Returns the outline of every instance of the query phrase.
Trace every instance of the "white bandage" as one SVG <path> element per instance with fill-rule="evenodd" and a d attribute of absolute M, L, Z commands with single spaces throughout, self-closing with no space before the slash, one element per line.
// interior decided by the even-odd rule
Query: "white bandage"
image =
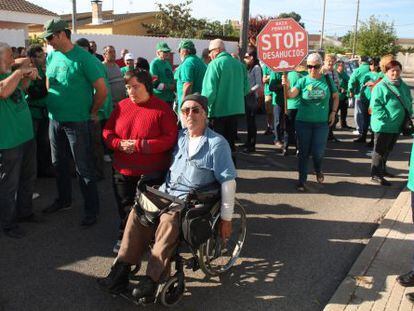
<path fill-rule="evenodd" d="M 221 219 L 228 221 L 231 221 L 232 219 L 234 207 L 236 188 L 236 182 L 234 179 L 225 182 L 221 184 Z"/>
<path fill-rule="evenodd" d="M 165 84 L 164 83 L 160 83 L 157 87 L 156 89 L 161 91 L 165 89 Z"/>

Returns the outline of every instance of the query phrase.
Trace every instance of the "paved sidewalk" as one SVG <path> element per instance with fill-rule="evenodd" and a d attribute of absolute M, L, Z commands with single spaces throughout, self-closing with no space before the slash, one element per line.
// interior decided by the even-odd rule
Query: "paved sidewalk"
<path fill-rule="evenodd" d="M 410 270 L 412 254 L 414 250 L 414 227 L 412 223 L 412 214 L 410 206 L 410 191 L 404 190 L 398 197 L 368 244 L 360 255 L 324 310 L 328 311 L 375 310 L 400 311 L 414 310 L 414 305 L 405 298 L 405 293 L 414 292 L 414 288 L 404 288 L 395 281 L 397 276 Z"/>

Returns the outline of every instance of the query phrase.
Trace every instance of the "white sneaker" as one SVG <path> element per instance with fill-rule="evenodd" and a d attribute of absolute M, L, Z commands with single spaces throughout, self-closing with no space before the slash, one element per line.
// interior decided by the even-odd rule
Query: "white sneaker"
<path fill-rule="evenodd" d="M 114 254 L 118 254 L 121 244 L 121 240 L 117 240 L 117 242 L 115 244 L 113 248 L 113 252 Z"/>
<path fill-rule="evenodd" d="M 358 130 L 354 130 L 352 133 L 352 134 L 359 135 L 360 134 Z"/>
<path fill-rule="evenodd" d="M 110 156 L 111 155 L 104 155 L 103 160 L 106 162 L 112 162 L 112 160 Z"/>
<path fill-rule="evenodd" d="M 33 192 L 32 196 L 32 200 L 34 200 L 40 197 L 40 194 L 36 192 Z"/>

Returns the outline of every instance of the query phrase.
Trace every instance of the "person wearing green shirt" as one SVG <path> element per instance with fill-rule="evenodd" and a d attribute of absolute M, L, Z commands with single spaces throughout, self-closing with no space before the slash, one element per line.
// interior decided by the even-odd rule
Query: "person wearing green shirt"
<path fill-rule="evenodd" d="M 172 107 L 175 97 L 174 90 L 175 92 L 175 82 L 171 64 L 170 65 L 169 58 L 171 50 L 168 45 L 164 42 L 158 42 L 156 46 L 156 51 L 157 57 L 151 61 L 150 66 L 150 72 L 153 77 L 154 95 L 167 103 Z"/>
<path fill-rule="evenodd" d="M 51 160 L 51 154 L 49 137 L 48 132 L 49 122 L 47 110 L 47 97 L 48 93 L 46 85 L 45 65 L 46 61 L 46 56 L 41 45 L 36 44 L 30 46 L 27 51 L 27 54 L 33 65 L 37 68 L 40 79 L 32 81 L 29 87 L 26 91 L 26 97 L 32 116 L 36 146 L 37 168 L 37 177 L 54 177 L 55 175 Z"/>
<path fill-rule="evenodd" d="M 305 191 L 305 184 L 307 180 L 308 168 L 308 159 L 311 154 L 312 156 L 317 183 L 321 183 L 325 180 L 321 168 L 327 140 L 329 126 L 334 124 L 339 102 L 337 89 L 334 83 L 330 77 L 321 74 L 322 57 L 317 53 L 311 53 L 307 59 L 307 66 L 309 75 L 302 77 L 291 89 L 288 79 L 282 76 L 282 83 L 287 85 L 288 90 L 287 95 L 288 98 L 294 98 L 299 96 L 301 100 L 298 109 L 295 126 L 297 134 L 298 150 L 299 150 L 298 159 L 299 180 L 297 186 L 297 191 Z M 329 103 L 331 96 L 333 100 L 332 110 L 330 111 Z"/>
<path fill-rule="evenodd" d="M 125 76 L 128 71 L 134 70 L 134 57 L 132 53 L 127 53 L 126 55 L 125 53 L 124 60 L 125 66 L 120 68 L 121 73 L 124 78 Z"/>
<path fill-rule="evenodd" d="M 282 143 L 283 135 L 283 130 L 282 123 L 284 116 L 284 95 L 282 83 L 282 72 L 273 72 L 273 70 L 270 74 L 269 85 L 269 89 L 272 93 L 272 101 L 274 120 L 274 143 L 275 147 L 279 149 L 283 147 L 283 141 Z"/>
<path fill-rule="evenodd" d="M 269 84 L 271 71 L 268 66 L 264 65 L 263 63 L 261 67 L 262 68 L 264 91 L 264 99 L 266 115 L 267 126 L 264 135 L 272 135 L 274 132 L 274 118 L 272 102 L 272 93 L 269 89 Z"/>
<path fill-rule="evenodd" d="M 285 118 L 285 125 L 284 134 L 282 155 L 286 156 L 289 155 L 289 146 L 291 145 L 295 146 L 297 153 L 297 140 L 296 135 L 295 124 L 298 107 L 300 104 L 300 96 L 295 98 L 291 98 L 287 99 L 287 112 Z M 287 75 L 290 85 L 295 85 L 300 79 L 308 74 L 306 68 L 302 65 L 298 65 L 295 69 L 295 71 L 290 71 Z"/>
<path fill-rule="evenodd" d="M 366 56 L 361 56 L 361 61 L 359 67 L 353 71 L 349 80 L 348 85 L 349 96 L 355 98 L 355 105 L 354 118 L 356 126 L 356 129 L 360 135 L 363 133 L 364 126 L 364 121 L 367 122 L 364 118 L 365 113 L 363 105 L 360 99 L 360 91 L 363 85 L 363 76 L 370 71 L 368 61 L 369 63 L 369 58 Z"/>
<path fill-rule="evenodd" d="M 365 74 L 362 80 L 363 85 L 360 92 L 360 100 L 364 108 L 363 110 L 365 119 L 364 120 L 364 126 L 363 131 L 359 138 L 355 139 L 354 142 L 360 142 L 365 143 L 370 123 L 370 117 L 369 108 L 371 96 L 372 89 L 377 81 L 381 76 L 379 65 L 379 59 L 374 59 L 374 58 L 369 61 L 370 71 Z M 373 147 L 373 136 L 372 134 L 371 141 L 367 146 Z"/>
<path fill-rule="evenodd" d="M 200 58 L 196 54 L 196 50 L 194 44 L 191 40 L 185 39 L 180 42 L 178 50 L 180 58 L 182 62 L 180 66 L 176 69 L 177 85 L 177 105 L 178 103 L 177 111 L 180 112 L 182 100 L 188 95 L 195 93 L 201 93 L 203 80 L 206 70 L 206 66 Z"/>
<path fill-rule="evenodd" d="M 237 135 L 237 116 L 245 114 L 245 96 L 250 92 L 250 88 L 246 66 L 226 52 L 224 42 L 220 39 L 213 39 L 209 45 L 210 57 L 212 60 L 209 64 L 203 80 L 202 91 L 202 95 L 208 97 L 208 116 L 212 129 L 223 136 L 229 142 L 232 152 L 236 151 L 234 142 Z"/>
<path fill-rule="evenodd" d="M 43 209 L 43 213 L 51 213 L 70 208 L 72 197 L 71 193 L 70 156 L 71 152 L 75 163 L 77 173 L 79 177 L 79 183 L 84 201 L 84 217 L 81 222 L 81 226 L 90 226 L 96 223 L 99 210 L 99 200 L 96 182 L 97 180 L 93 154 L 91 137 L 93 122 L 99 122 L 98 112 L 104 103 L 108 92 L 102 72 L 95 57 L 77 45 L 73 44 L 70 39 L 71 33 L 65 21 L 57 18 L 45 22 L 43 37 L 54 49 L 47 57 L 46 72 L 49 93 L 47 104 L 50 120 L 49 131 L 52 153 L 52 162 L 56 170 L 56 178 L 58 194 L 57 199 L 49 206 Z"/>
<path fill-rule="evenodd" d="M 18 64 L 18 69 L 10 71 L 15 62 L 12 50 L 8 44 L 0 42 L 0 226 L 5 235 L 12 238 L 21 238 L 26 234 L 17 224 L 18 220 L 25 222 L 35 222 L 35 217 L 32 208 L 32 197 L 34 184 L 36 177 L 36 151 L 31 114 L 22 89 L 27 88 L 31 80 L 40 79 L 37 69 L 23 63 Z"/>
<path fill-rule="evenodd" d="M 348 87 L 349 77 L 347 73 L 346 72 L 344 63 L 341 59 L 336 62 L 336 71 L 338 75 L 339 83 L 339 87 L 338 91 L 339 95 L 339 105 L 340 117 L 341 129 L 351 129 L 351 127 L 347 125 L 348 100 Z"/>
<path fill-rule="evenodd" d="M 410 90 L 406 83 L 400 77 L 402 69 L 402 64 L 395 60 L 391 60 L 385 67 L 386 72 L 385 76 L 374 88 L 371 96 L 370 107 L 372 112 L 371 119 L 371 128 L 374 133 L 374 148 L 372 156 L 371 169 L 371 182 L 388 187 L 391 183 L 383 177 L 393 177 L 387 170 L 387 160 L 401 132 L 401 128 L 407 111 L 410 118 L 413 112 L 412 105 L 412 98 Z"/>

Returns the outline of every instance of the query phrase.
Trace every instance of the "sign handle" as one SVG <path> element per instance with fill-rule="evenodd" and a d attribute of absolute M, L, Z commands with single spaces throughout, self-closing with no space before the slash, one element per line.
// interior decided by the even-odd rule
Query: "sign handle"
<path fill-rule="evenodd" d="M 282 115 L 281 113 L 282 118 L 281 123 L 282 128 L 285 129 L 286 129 L 286 125 L 287 111 L 287 92 L 288 90 L 286 85 L 283 85 L 284 103 L 284 110 Z M 282 73 L 285 78 L 286 79 L 287 79 L 287 75 L 286 71 L 282 71 L 284 72 Z"/>

